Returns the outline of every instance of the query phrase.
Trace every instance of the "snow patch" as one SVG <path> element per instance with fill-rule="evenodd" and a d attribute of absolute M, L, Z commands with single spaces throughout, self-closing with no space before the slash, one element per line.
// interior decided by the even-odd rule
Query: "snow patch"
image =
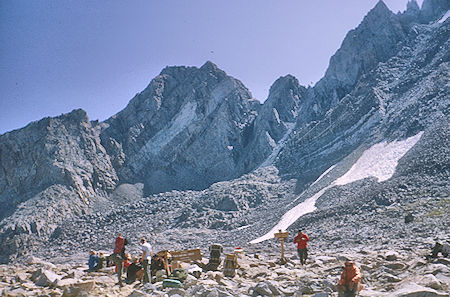
<path fill-rule="evenodd" d="M 327 174 L 337 165 L 332 165 L 331 167 L 326 170 L 323 174 L 319 176 L 320 177 L 316 179 L 310 186 L 310 187 L 317 183 L 318 182 Z"/>
<path fill-rule="evenodd" d="M 281 219 L 277 225 L 272 228 L 269 232 L 262 236 L 250 242 L 250 244 L 254 244 L 270 239 L 274 238 L 274 234 L 281 230 L 285 230 L 292 224 L 301 216 L 308 213 L 312 212 L 316 209 L 315 204 L 316 200 L 331 186 L 328 186 L 317 193 L 296 206 L 283 215 Z"/>
<path fill-rule="evenodd" d="M 272 165 L 275 160 L 275 159 L 281 150 L 285 145 L 291 133 L 295 126 L 295 123 L 284 123 L 285 125 L 288 129 L 284 135 L 274 147 L 271 154 L 268 157 L 259 167 L 260 168 L 266 167 Z M 267 135 L 269 134 L 266 131 Z"/>
<path fill-rule="evenodd" d="M 196 115 L 195 111 L 196 111 L 197 104 L 194 102 L 189 102 L 184 105 L 180 111 L 172 121 L 168 124 L 167 128 L 162 129 L 145 144 L 136 157 L 134 161 L 134 166 L 139 168 L 144 165 L 145 161 L 151 158 L 152 155 L 156 155 L 170 142 L 181 132 L 195 119 Z"/>
<path fill-rule="evenodd" d="M 248 243 L 252 244 L 257 243 L 274 238 L 274 234 L 280 230 L 285 230 L 299 218 L 304 215 L 312 212 L 316 209 L 315 204 L 318 198 L 322 196 L 328 189 L 333 187 L 348 184 L 369 177 L 375 177 L 381 182 L 391 178 L 395 171 L 399 159 L 405 155 L 420 139 L 423 133 L 421 132 L 416 135 L 402 141 L 394 141 L 389 143 L 385 142 L 378 143 L 367 149 L 349 170 L 342 176 L 334 181 L 329 185 L 297 205 L 283 215 L 278 223 L 266 234 Z M 320 180 L 324 176 L 336 166 L 334 164 L 316 180 L 313 184 Z"/>
<path fill-rule="evenodd" d="M 382 142 L 374 145 L 363 153 L 356 163 L 351 167 L 349 171 L 335 181 L 335 185 L 343 185 L 351 183 L 355 181 L 370 177 L 374 177 L 378 179 L 378 183 L 390 179 L 395 171 L 398 161 L 409 149 L 415 145 L 424 132 L 421 132 L 416 135 L 402 141 L 394 141 L 390 143 Z"/>
<path fill-rule="evenodd" d="M 246 225 L 244 226 L 238 227 L 237 230 L 241 230 L 246 229 L 252 225 Z"/>
<path fill-rule="evenodd" d="M 276 108 L 273 108 L 273 112 L 276 120 L 279 125 L 281 122 L 280 117 L 279 119 L 279 114 Z"/>
<path fill-rule="evenodd" d="M 233 80 L 229 79 L 226 79 L 221 82 L 217 86 L 211 93 L 211 98 L 208 99 L 206 107 L 206 116 L 209 116 L 219 105 L 223 100 L 227 100 L 227 96 L 234 90 L 235 86 L 235 84 Z"/>
<path fill-rule="evenodd" d="M 159 153 L 164 146 L 165 146 L 187 127 L 195 117 L 195 112 L 197 105 L 195 102 L 189 102 L 183 106 L 183 107 L 172 122 L 167 129 L 163 129 L 158 132 L 155 136 L 150 139 L 144 147 L 145 151 L 150 152 L 155 155 Z"/>
<path fill-rule="evenodd" d="M 448 11 L 447 11 L 445 15 L 438 21 L 438 23 L 442 23 L 445 22 L 450 15 L 450 10 Z"/>

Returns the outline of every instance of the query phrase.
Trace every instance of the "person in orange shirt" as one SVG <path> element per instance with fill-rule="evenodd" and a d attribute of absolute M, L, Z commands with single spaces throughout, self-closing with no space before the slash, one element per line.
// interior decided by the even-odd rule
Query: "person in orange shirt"
<path fill-rule="evenodd" d="M 294 244 L 297 244 L 297 250 L 301 265 L 303 265 L 306 263 L 307 255 L 308 257 L 307 243 L 309 240 L 309 239 L 308 235 L 307 235 L 300 230 L 298 230 L 298 234 L 297 235 L 294 239 Z"/>
<path fill-rule="evenodd" d="M 361 275 L 360 270 L 351 260 L 346 260 L 344 268 L 341 274 L 341 277 L 338 283 L 338 297 L 356 297 L 359 292 L 362 288 L 361 281 Z"/>

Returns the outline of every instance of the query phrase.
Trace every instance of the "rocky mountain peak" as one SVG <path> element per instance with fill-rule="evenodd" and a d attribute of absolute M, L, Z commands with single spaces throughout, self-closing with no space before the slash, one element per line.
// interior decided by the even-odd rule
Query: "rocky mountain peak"
<path fill-rule="evenodd" d="M 223 71 L 221 70 L 217 67 L 217 65 L 212 62 L 208 60 L 208 61 L 205 62 L 200 68 L 201 70 L 210 71 L 219 71 L 217 70 Z"/>
<path fill-rule="evenodd" d="M 270 88 L 269 94 L 274 92 L 278 89 L 285 88 L 289 88 L 294 87 L 299 85 L 297 78 L 289 74 L 288 75 L 280 77 L 274 82 Z"/>
<path fill-rule="evenodd" d="M 178 77 L 184 77 L 189 74 L 190 74 L 196 70 L 197 69 L 196 67 L 180 66 L 166 66 L 160 73 L 160 75 L 156 78 L 161 77 L 165 77 L 169 76 Z"/>
<path fill-rule="evenodd" d="M 426 0 L 422 3 L 421 14 L 421 18 L 423 22 L 428 22 L 436 20 L 443 16 L 450 8 L 450 1 L 448 0 Z"/>
<path fill-rule="evenodd" d="M 408 0 L 407 7 L 406 11 L 409 12 L 415 12 L 420 10 L 420 8 L 416 0 L 410 0 L 409 2 Z"/>
<path fill-rule="evenodd" d="M 337 51 L 330 59 L 330 63 L 325 75 L 314 87 L 310 92 L 311 94 L 306 113 L 304 117 L 310 120 L 315 120 L 321 118 L 331 107 L 336 105 L 355 85 L 362 75 L 368 73 L 378 65 L 378 63 L 386 61 L 398 52 L 401 46 L 401 41 L 405 39 L 406 35 L 406 29 L 402 26 L 400 17 L 392 13 L 383 1 L 379 1 L 375 7 L 366 15 L 360 25 L 355 29 L 348 32 L 340 47 Z"/>
<path fill-rule="evenodd" d="M 393 14 L 392 12 L 382 0 L 379 0 L 375 6 L 369 12 L 366 16 L 365 19 L 366 20 L 370 19 L 371 20 L 378 17 L 389 17 Z"/>
<path fill-rule="evenodd" d="M 117 165 L 121 178 L 129 182 L 144 182 L 146 191 L 152 193 L 174 189 L 196 189 L 203 188 L 214 182 L 237 175 L 235 168 L 244 140 L 243 131 L 253 120 L 260 104 L 251 98 L 251 94 L 241 82 L 229 76 L 209 60 L 202 67 L 166 67 L 150 84 L 145 90 L 137 95 L 124 110 L 107 121 L 109 126 L 102 133 L 102 142 L 112 157 L 113 164 Z M 186 160 L 190 160 L 193 168 L 186 168 Z M 211 154 L 211 158 L 204 157 Z M 218 136 L 222 141 L 217 141 Z"/>
<path fill-rule="evenodd" d="M 268 98 L 263 107 L 262 113 L 269 109 L 268 113 L 273 113 L 276 111 L 275 115 L 278 121 L 289 122 L 294 122 L 296 118 L 299 106 L 300 99 L 304 94 L 306 92 L 306 88 L 300 85 L 298 81 L 294 76 L 290 75 L 286 75 L 277 79 L 273 84 L 270 89 Z"/>

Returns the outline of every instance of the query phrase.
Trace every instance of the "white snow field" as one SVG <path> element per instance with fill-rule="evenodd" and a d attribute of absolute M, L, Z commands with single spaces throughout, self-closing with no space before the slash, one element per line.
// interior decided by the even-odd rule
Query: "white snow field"
<path fill-rule="evenodd" d="M 272 165 L 281 150 L 285 145 L 289 137 L 295 126 L 295 123 L 293 123 L 285 122 L 286 127 L 288 128 L 286 132 L 283 137 L 279 141 L 276 145 L 275 143 L 276 142 L 272 140 L 274 148 L 273 148 L 272 152 L 267 158 L 258 168 L 261 168 L 266 167 Z M 267 132 L 267 137 L 271 139 L 271 137 L 270 137 Z"/>
<path fill-rule="evenodd" d="M 188 102 L 183 106 L 179 112 L 169 124 L 163 129 L 162 129 L 145 144 L 134 158 L 132 162 L 134 168 L 138 169 L 144 167 L 145 162 L 154 156 L 159 154 L 162 149 L 167 145 L 180 133 L 185 129 L 195 120 L 197 104 L 194 102 Z"/>
<path fill-rule="evenodd" d="M 389 143 L 385 142 L 378 143 L 367 149 L 349 170 L 345 174 L 334 181 L 329 185 L 285 213 L 280 220 L 269 232 L 258 238 L 250 241 L 250 245 L 274 238 L 274 234 L 281 230 L 285 230 L 299 218 L 308 213 L 312 212 L 316 209 L 315 204 L 318 198 L 327 190 L 332 187 L 348 184 L 369 177 L 375 177 L 380 182 L 387 180 L 394 174 L 399 159 L 405 155 L 419 140 L 424 132 L 421 132 L 413 136 L 402 141 L 394 141 Z M 313 184 L 320 180 L 327 173 L 334 168 L 334 165 L 318 178 Z"/>
<path fill-rule="evenodd" d="M 444 23 L 450 15 L 450 9 L 438 22 L 439 23 Z"/>

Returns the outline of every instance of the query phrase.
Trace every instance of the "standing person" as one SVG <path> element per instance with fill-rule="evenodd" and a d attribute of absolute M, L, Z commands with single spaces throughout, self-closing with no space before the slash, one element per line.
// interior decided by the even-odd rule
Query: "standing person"
<path fill-rule="evenodd" d="M 359 268 L 355 266 L 353 262 L 349 260 L 346 260 L 344 268 L 341 274 L 341 277 L 338 283 L 338 297 L 355 297 L 359 292 L 362 288 L 361 283 L 361 274 Z"/>
<path fill-rule="evenodd" d="M 119 254 L 123 259 L 127 258 L 125 256 L 125 245 L 129 244 L 128 243 L 127 239 L 123 237 L 121 233 L 118 233 L 118 235 L 116 238 L 115 243 L 114 254 Z"/>
<path fill-rule="evenodd" d="M 297 249 L 298 255 L 300 259 L 300 264 L 303 265 L 307 262 L 306 261 L 308 254 L 307 247 L 307 243 L 309 240 L 309 236 L 302 232 L 302 230 L 298 230 L 298 234 L 297 235 L 294 239 L 294 244 L 297 244 Z"/>
<path fill-rule="evenodd" d="M 115 263 L 117 272 L 118 282 L 119 286 L 123 286 L 122 280 L 122 276 L 123 260 L 125 259 L 125 255 L 124 255 L 126 240 L 122 235 L 123 234 L 119 233 L 115 240 L 115 247 L 112 255 L 111 256 L 112 261 Z"/>
<path fill-rule="evenodd" d="M 148 267 L 152 256 L 152 252 L 151 245 L 147 242 L 145 238 L 143 237 L 141 240 L 142 253 L 141 260 L 140 258 L 144 272 L 143 283 L 145 283 L 149 282 Z"/>

